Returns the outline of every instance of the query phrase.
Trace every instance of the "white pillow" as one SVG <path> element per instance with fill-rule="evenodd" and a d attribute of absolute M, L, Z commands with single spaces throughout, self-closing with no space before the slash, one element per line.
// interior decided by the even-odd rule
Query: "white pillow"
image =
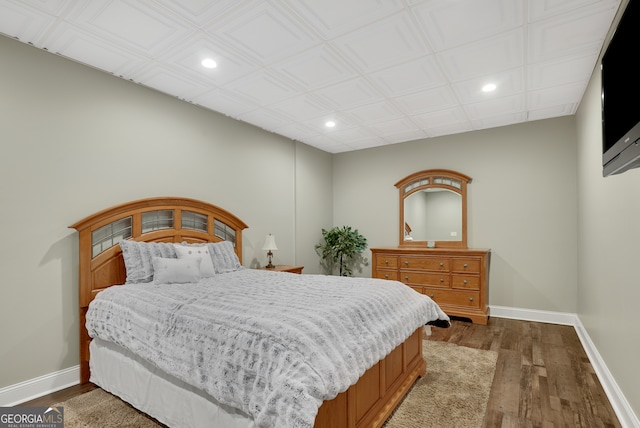
<path fill-rule="evenodd" d="M 197 258 L 201 258 L 200 269 L 200 277 L 211 277 L 216 274 L 208 246 L 204 245 L 188 245 L 174 244 L 175 249 L 178 259 Z"/>
<path fill-rule="evenodd" d="M 154 272 L 153 284 L 194 283 L 200 281 L 200 258 L 192 258 L 180 259 L 153 257 L 152 260 Z"/>

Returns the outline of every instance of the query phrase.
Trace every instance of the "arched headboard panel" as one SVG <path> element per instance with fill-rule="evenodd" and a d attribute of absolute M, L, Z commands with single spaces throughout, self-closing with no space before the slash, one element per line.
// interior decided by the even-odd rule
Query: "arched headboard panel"
<path fill-rule="evenodd" d="M 243 221 L 233 214 L 217 206 L 194 199 L 174 197 L 158 197 L 132 201 L 100 211 L 70 226 L 79 232 L 79 288 L 81 383 L 87 382 L 89 378 L 89 337 L 85 327 L 85 316 L 89 304 L 98 292 L 110 286 L 124 283 L 126 279 L 126 272 L 121 250 L 118 242 L 123 239 L 130 239 L 143 242 L 209 242 L 232 241 L 238 258 L 242 263 L 242 231 L 248 227 Z"/>

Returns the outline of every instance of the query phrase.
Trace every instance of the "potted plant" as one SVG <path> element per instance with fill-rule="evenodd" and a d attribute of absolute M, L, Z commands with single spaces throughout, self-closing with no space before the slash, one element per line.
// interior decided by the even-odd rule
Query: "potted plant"
<path fill-rule="evenodd" d="M 340 276 L 352 276 L 352 268 L 357 264 L 366 264 L 366 259 L 362 258 L 361 254 L 367 247 L 367 239 L 359 233 L 357 229 L 353 229 L 349 226 L 343 226 L 341 227 L 334 227 L 330 230 L 322 229 L 322 235 L 325 242 L 315 245 L 316 251 L 324 261 L 324 267 L 329 273 L 333 273 L 337 263 Z"/>

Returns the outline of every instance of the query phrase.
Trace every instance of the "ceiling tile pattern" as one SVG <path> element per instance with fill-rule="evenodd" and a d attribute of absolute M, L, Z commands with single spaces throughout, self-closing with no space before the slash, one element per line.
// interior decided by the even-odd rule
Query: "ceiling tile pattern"
<path fill-rule="evenodd" d="M 566 115 L 575 114 L 621 0 L 179 0 L 0 0 L 0 33 L 48 51 L 332 153 L 337 153 Z M 203 58 L 213 58 L 218 66 L 210 70 L 201 66 Z M 482 92 L 486 82 L 498 86 L 494 92 Z M 336 125 L 330 129 L 324 124 L 331 119 Z"/>

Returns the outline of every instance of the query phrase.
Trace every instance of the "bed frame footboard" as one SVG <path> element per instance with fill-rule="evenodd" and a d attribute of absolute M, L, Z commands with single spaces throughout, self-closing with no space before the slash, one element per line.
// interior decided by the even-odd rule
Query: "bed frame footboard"
<path fill-rule="evenodd" d="M 315 428 L 380 428 L 386 420 L 400 403 L 417 379 L 426 373 L 426 362 L 423 357 L 422 348 L 423 328 L 419 327 L 406 341 L 401 344 L 386 357 L 371 368 L 353 385 L 346 391 L 340 394 L 335 399 L 323 402 L 316 419 Z"/>

